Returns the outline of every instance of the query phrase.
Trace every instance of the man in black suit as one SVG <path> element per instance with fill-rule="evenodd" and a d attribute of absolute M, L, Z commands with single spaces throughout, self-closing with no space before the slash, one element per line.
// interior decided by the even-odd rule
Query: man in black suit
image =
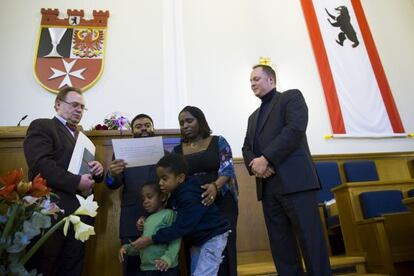
<path fill-rule="evenodd" d="M 121 210 L 119 232 L 120 239 L 122 245 L 135 241 L 140 235 L 138 231 L 136 223 L 139 218 L 148 215 L 143 207 L 141 197 L 139 192 L 142 185 L 146 182 L 156 179 L 155 165 L 126 168 L 126 162 L 121 159 L 115 159 L 110 163 L 109 170 L 105 177 L 105 184 L 111 189 L 117 189 L 123 186 L 121 205 Z M 133 134 L 135 138 L 155 136 L 153 121 L 150 116 L 143 114 L 136 115 L 131 123 Z M 139 256 L 125 256 L 123 264 L 123 276 L 136 276 L 139 270 L 140 262 Z"/>
<path fill-rule="evenodd" d="M 248 119 L 248 126 L 242 151 L 246 166 L 250 173 L 256 177 L 258 199 L 261 200 L 271 248 L 273 259 L 279 275 L 283 276 L 304 275 L 301 259 L 301 252 L 305 263 L 307 274 L 317 276 L 331 275 L 330 265 L 317 205 L 316 193 L 320 187 L 311 157 L 306 136 L 306 130 L 308 119 L 308 110 L 300 90 L 289 90 L 283 93 L 276 91 L 276 78 L 274 70 L 270 66 L 262 65 L 255 65 L 252 71 L 250 80 L 252 89 L 256 97 L 261 98 L 262 104 Z"/>
<path fill-rule="evenodd" d="M 60 215 L 58 220 L 72 213 L 80 206 L 75 194 L 88 195 L 92 192 L 95 181 L 100 182 L 103 178 L 103 166 L 97 161 L 89 162 L 90 173 L 79 175 L 73 174 L 67 171 L 75 145 L 78 132 L 77 127 L 85 110 L 84 100 L 80 90 L 72 87 L 65 87 L 57 94 L 54 107 L 56 111 L 55 117 L 51 119 L 37 119 L 30 124 L 24 142 L 24 152 L 29 169 L 29 179 L 33 179 L 38 173 L 46 179 L 48 185 L 58 197 L 57 202 L 58 206 L 65 211 Z M 71 226 L 68 235 L 64 236 L 62 229 L 55 232 L 38 251 L 27 266 L 37 268 L 39 273 L 46 275 L 81 275 L 85 252 L 85 244 L 74 238 L 74 230 Z M 90 218 L 82 217 L 82 221 L 89 224 L 94 223 Z"/>

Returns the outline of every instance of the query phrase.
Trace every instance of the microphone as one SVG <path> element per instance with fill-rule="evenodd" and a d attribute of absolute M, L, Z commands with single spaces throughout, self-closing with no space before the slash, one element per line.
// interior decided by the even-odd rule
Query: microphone
<path fill-rule="evenodd" d="M 17 125 L 17 127 L 19 127 L 22 121 L 26 119 L 28 116 L 27 114 L 23 116 L 20 120 Z"/>

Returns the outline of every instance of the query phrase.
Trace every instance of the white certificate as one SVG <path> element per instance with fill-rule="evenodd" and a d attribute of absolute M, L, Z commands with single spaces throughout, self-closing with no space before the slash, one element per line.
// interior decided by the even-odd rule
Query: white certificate
<path fill-rule="evenodd" d="M 164 156 L 163 141 L 161 136 L 157 136 L 153 137 L 138 138 L 122 139 L 113 139 L 112 142 L 114 153 L 116 159 L 123 159 L 127 163 L 127 167 L 133 167 L 151 165 L 155 164 Z"/>
<path fill-rule="evenodd" d="M 68 171 L 74 174 L 80 175 L 90 173 L 88 162 L 95 160 L 95 153 L 96 149 L 94 144 L 92 142 L 86 135 L 81 132 L 79 132 L 76 142 L 74 150 L 69 164 Z"/>

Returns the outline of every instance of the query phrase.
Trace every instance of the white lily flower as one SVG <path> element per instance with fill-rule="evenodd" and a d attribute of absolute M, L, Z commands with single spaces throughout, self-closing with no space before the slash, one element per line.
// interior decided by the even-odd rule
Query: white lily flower
<path fill-rule="evenodd" d="M 90 235 L 95 235 L 94 228 L 94 227 L 84 223 L 80 221 L 80 222 L 74 225 L 75 233 L 75 238 L 83 242 L 84 242 L 89 239 Z"/>
<path fill-rule="evenodd" d="M 65 237 L 67 234 L 67 233 L 70 223 L 71 223 L 75 226 L 77 224 L 81 222 L 79 217 L 75 215 L 70 215 L 64 218 L 65 222 L 63 230 Z"/>
<path fill-rule="evenodd" d="M 97 202 L 93 201 L 93 194 L 92 194 L 86 198 L 86 199 L 79 195 L 76 195 L 77 198 L 80 204 L 79 208 L 74 212 L 74 215 L 87 215 L 91 217 L 95 217 L 97 215 L 97 211 L 96 211 L 99 206 L 98 206 Z"/>

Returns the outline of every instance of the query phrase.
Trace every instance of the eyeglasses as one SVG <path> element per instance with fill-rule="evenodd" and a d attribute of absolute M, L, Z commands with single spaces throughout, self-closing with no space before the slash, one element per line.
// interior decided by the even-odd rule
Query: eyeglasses
<path fill-rule="evenodd" d="M 87 111 L 89 110 L 85 107 L 86 106 L 77 102 L 68 102 L 64 100 L 61 99 L 60 101 L 61 101 L 72 106 L 75 109 L 79 107 L 83 110 L 86 111 Z"/>

